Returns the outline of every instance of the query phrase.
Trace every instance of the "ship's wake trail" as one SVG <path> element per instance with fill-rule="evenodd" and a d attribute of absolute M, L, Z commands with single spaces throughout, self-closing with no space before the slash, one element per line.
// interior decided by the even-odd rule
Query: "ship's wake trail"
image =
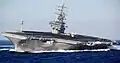
<path fill-rule="evenodd" d="M 10 49 L 14 49 L 14 45 L 0 45 L 0 51 L 3 51 L 8 50 L 9 52 Z"/>
<path fill-rule="evenodd" d="M 42 51 L 34 51 L 29 53 L 45 53 L 48 52 L 46 53 L 53 52 L 59 52 L 57 53 L 62 52 L 80 52 L 93 51 L 110 51 L 111 49 L 114 50 L 112 49 L 116 50 L 120 50 L 120 45 L 114 45 L 110 48 L 106 49 L 97 49 L 87 50 L 89 49 L 81 50 L 56 50 L 44 51 L 40 50 Z M 0 51 L 14 51 L 15 53 L 14 45 L 1 45 L 0 47 Z"/>
<path fill-rule="evenodd" d="M 0 48 L 8 48 L 6 47 L 10 48 L 14 48 L 14 45 L 0 45 Z"/>
<path fill-rule="evenodd" d="M 45 51 L 38 51 L 28 52 L 31 53 L 44 53 L 55 52 L 59 53 L 60 52 L 67 52 L 65 53 L 70 52 L 84 52 L 89 51 L 87 52 L 92 51 L 109 51 L 111 49 L 94 49 L 92 50 L 57 50 Z M 0 49 L 0 51 L 9 51 L 16 52 L 14 48 L 4 48 Z M 18 53 L 18 52 L 17 51 L 17 53 Z M 24 52 L 23 51 L 23 53 L 24 53 Z"/>
<path fill-rule="evenodd" d="M 59 52 L 57 53 L 62 52 L 67 52 L 65 53 L 70 52 L 79 52 L 92 51 L 109 51 L 111 49 L 96 49 L 92 50 L 58 50 L 46 51 L 40 51 L 28 52 L 31 53 L 44 53 L 55 52 Z M 15 49 L 10 48 L 12 49 L 6 48 L 2 48 L 4 49 L 0 49 L 0 51 L 11 51 L 15 52 Z M 18 52 L 17 51 L 17 53 L 18 53 Z M 23 53 L 24 53 L 24 52 L 23 51 Z"/>

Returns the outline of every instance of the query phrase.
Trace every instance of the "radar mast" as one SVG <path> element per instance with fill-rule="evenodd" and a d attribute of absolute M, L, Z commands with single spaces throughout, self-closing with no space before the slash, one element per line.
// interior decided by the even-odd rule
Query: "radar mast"
<path fill-rule="evenodd" d="M 57 19 L 53 21 L 50 22 L 51 27 L 52 29 L 52 33 L 61 34 L 59 33 L 64 33 L 66 28 L 65 24 L 67 24 L 63 21 L 66 20 L 66 15 L 64 11 L 65 7 L 66 8 L 64 3 L 63 2 L 61 6 L 58 6 L 58 10 L 57 8 L 58 12 L 59 13 L 55 13 L 57 14 Z"/>
<path fill-rule="evenodd" d="M 21 18 L 21 27 L 20 31 L 22 32 L 23 30 L 23 26 L 24 22 Z"/>

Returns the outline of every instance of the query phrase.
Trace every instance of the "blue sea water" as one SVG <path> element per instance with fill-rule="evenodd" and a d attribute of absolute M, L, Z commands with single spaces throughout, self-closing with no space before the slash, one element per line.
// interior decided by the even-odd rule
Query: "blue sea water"
<path fill-rule="evenodd" d="M 77 52 L 73 52 L 69 53 L 71 52 L 67 53 L 69 52 L 57 53 L 59 52 L 54 53 L 50 52 L 52 53 L 39 53 L 35 54 L 29 53 L 17 53 L 13 51 L 9 51 L 9 49 L 11 49 L 15 47 L 8 41 L 0 41 L 0 50 L 1 48 L 0 53 L 0 63 L 120 63 L 120 51 L 110 51 L 112 50 L 108 51 L 89 51 Z M 2 50 L 3 49 L 5 50 Z"/>

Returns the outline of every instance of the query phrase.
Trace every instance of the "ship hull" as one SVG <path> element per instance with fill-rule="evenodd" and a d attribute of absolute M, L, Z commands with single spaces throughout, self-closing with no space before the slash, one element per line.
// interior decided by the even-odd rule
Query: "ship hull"
<path fill-rule="evenodd" d="M 108 47 L 112 45 L 112 42 L 108 42 L 92 41 L 87 41 L 89 42 L 82 41 L 82 40 L 80 37 L 81 40 L 75 40 L 71 37 L 70 39 L 62 38 L 58 38 L 61 37 L 57 35 L 59 37 L 54 37 L 56 35 L 51 35 L 49 36 L 54 36 L 49 38 L 48 39 L 48 35 L 45 36 L 45 33 L 41 38 L 41 34 L 39 38 L 32 37 L 34 36 L 32 35 L 28 36 L 24 35 L 21 34 L 21 35 L 11 33 L 3 33 L 3 35 L 9 39 L 14 45 L 15 47 L 15 51 L 18 52 L 30 52 L 41 51 L 45 51 L 60 50 L 84 50 L 89 49 L 87 50 L 96 49 L 105 49 L 110 48 Z M 61 36 L 63 37 L 64 37 L 66 36 Z M 31 37 L 33 38 L 28 38 Z"/>
<path fill-rule="evenodd" d="M 106 49 L 111 45 L 109 44 L 98 44 L 90 45 L 86 45 L 82 43 L 78 44 L 71 44 L 63 42 L 57 42 L 53 43 L 47 42 L 43 42 L 39 40 L 22 40 L 14 38 L 8 37 L 7 37 L 15 46 L 15 51 L 18 52 L 28 52 L 41 51 L 45 51 L 60 50 L 84 50 L 89 49 L 87 50 L 98 49 Z"/>

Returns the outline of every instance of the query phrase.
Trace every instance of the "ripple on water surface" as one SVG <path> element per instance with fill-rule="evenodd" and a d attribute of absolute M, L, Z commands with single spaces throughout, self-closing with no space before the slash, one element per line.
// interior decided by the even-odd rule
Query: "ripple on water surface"
<path fill-rule="evenodd" d="M 54 63 L 120 63 L 120 51 L 98 51 L 100 52 L 95 51 L 91 51 L 77 52 L 71 52 L 73 53 L 68 52 L 64 52 L 56 53 L 58 52 L 54 53 L 56 52 L 52 53 L 54 52 L 48 53 L 39 53 L 35 54 L 29 53 L 19 53 L 11 52 L 7 50 L 3 50 L 5 51 L 0 51 L 0 63 L 11 63 L 9 62 L 14 63 L 51 63 L 49 62 Z"/>

